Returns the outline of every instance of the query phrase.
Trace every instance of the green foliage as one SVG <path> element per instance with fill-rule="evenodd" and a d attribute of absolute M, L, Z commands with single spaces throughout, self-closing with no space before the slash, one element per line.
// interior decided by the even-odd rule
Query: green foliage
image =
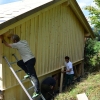
<path fill-rule="evenodd" d="M 99 65 L 100 59 L 100 55 L 99 57 L 100 53 L 100 41 L 99 43 L 100 39 L 100 0 L 94 0 L 95 6 L 86 6 L 85 9 L 89 11 L 89 13 L 90 23 L 94 26 L 93 30 L 96 37 L 96 39 L 95 40 L 89 39 L 87 40 L 85 48 L 85 64 L 86 70 L 91 71 L 91 72 L 97 70 L 99 70 L 99 67 L 100 63 Z"/>
<path fill-rule="evenodd" d="M 67 90 L 63 93 L 60 93 L 60 94 L 56 96 L 54 100 L 77 100 L 76 95 L 78 94 L 85 93 L 87 96 L 89 100 L 100 100 L 100 80 L 99 82 L 100 78 L 100 72 L 96 73 L 90 74 L 86 77 L 88 78 L 82 78 L 80 83 L 76 83 L 75 85 L 65 89 Z"/>
<path fill-rule="evenodd" d="M 100 55 L 99 57 L 100 53 L 99 55 L 100 51 L 100 42 L 99 42 L 95 39 L 96 40 L 89 39 L 86 41 L 84 53 L 85 55 L 84 54 L 85 58 L 84 56 L 85 60 L 85 69 L 91 72 L 94 71 L 99 70 L 99 69 Z M 87 66 L 88 66 L 88 67 L 87 68 Z"/>
<path fill-rule="evenodd" d="M 93 55 L 94 57 L 97 53 L 98 55 L 98 52 L 100 48 L 99 49 L 100 43 L 96 40 L 89 39 L 86 41 L 85 48 L 85 53 L 87 54 L 86 57 L 93 58 Z"/>
<path fill-rule="evenodd" d="M 96 6 L 95 7 L 91 6 L 86 6 L 85 9 L 89 11 L 89 16 L 91 24 L 94 25 L 95 28 L 99 28 L 100 30 L 100 0 L 94 0 L 94 2 Z"/>

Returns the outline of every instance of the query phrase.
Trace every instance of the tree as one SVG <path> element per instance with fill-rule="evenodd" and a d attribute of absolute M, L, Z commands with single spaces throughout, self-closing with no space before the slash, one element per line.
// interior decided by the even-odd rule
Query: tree
<path fill-rule="evenodd" d="M 89 11 L 89 14 L 90 22 L 93 26 L 94 25 L 95 28 L 100 29 L 100 0 L 94 0 L 95 6 L 86 6 L 85 9 Z"/>
<path fill-rule="evenodd" d="M 86 71 L 90 71 L 91 72 L 99 70 L 100 54 L 99 55 L 100 51 L 100 42 L 99 42 L 95 39 L 96 40 L 88 39 L 86 42 L 85 47 L 84 54 L 85 62 L 84 60 L 85 64 L 85 67 Z"/>
<path fill-rule="evenodd" d="M 100 42 L 100 0 L 94 0 L 95 6 L 86 6 L 85 9 L 86 10 L 90 11 L 89 12 L 89 17 L 91 25 L 94 27 L 94 32 L 97 38 L 97 40 L 98 38 Z"/>
<path fill-rule="evenodd" d="M 99 69 L 100 55 L 99 57 L 100 53 L 100 42 L 97 41 L 100 40 L 100 0 L 94 0 L 95 6 L 96 7 L 92 6 L 86 6 L 85 9 L 86 10 L 90 11 L 89 12 L 89 16 L 90 22 L 93 27 L 93 30 L 96 37 L 96 39 L 92 40 L 93 39 L 88 39 L 85 46 L 85 68 L 90 71 L 95 71 Z M 86 67 L 87 66 L 89 67 Z"/>

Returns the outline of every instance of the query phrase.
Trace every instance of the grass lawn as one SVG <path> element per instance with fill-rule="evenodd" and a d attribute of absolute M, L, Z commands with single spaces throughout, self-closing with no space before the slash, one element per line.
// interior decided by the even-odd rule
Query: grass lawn
<path fill-rule="evenodd" d="M 82 93 L 86 93 L 87 96 L 89 100 L 100 100 L 100 72 L 96 72 L 98 73 L 94 73 L 90 74 L 86 77 L 81 79 L 81 82 L 77 83 L 74 83 L 76 84 L 70 87 L 65 89 L 65 91 L 56 96 L 54 100 L 77 100 L 77 99 L 76 95 Z"/>

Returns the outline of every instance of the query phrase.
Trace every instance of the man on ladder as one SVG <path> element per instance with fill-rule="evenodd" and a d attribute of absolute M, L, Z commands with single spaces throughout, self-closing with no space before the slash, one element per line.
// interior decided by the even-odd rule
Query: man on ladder
<path fill-rule="evenodd" d="M 11 39 L 13 43 L 12 44 L 8 44 L 5 40 L 2 34 L 0 37 L 1 38 L 3 43 L 8 47 L 17 49 L 19 52 L 22 58 L 23 59 L 19 61 L 18 60 L 17 65 L 23 69 L 25 71 L 26 75 L 26 76 L 23 77 L 26 78 L 30 77 L 30 79 L 34 82 L 35 88 L 35 92 L 33 93 L 33 97 L 31 98 L 37 97 L 40 93 L 39 84 L 39 80 L 38 80 L 34 66 L 36 62 L 36 60 L 30 49 L 30 48 L 26 40 L 20 40 L 20 37 L 17 35 L 13 35 L 12 34 Z"/>

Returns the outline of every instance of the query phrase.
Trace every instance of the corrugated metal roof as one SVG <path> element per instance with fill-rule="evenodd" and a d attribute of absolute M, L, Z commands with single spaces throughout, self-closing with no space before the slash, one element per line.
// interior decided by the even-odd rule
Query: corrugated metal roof
<path fill-rule="evenodd" d="M 26 0 L 24 1 L 20 1 L 6 4 L 2 5 L 0 5 L 0 24 L 1 24 L 7 21 L 20 15 L 31 10 L 36 8 L 49 2 L 54 1 L 52 0 Z"/>

